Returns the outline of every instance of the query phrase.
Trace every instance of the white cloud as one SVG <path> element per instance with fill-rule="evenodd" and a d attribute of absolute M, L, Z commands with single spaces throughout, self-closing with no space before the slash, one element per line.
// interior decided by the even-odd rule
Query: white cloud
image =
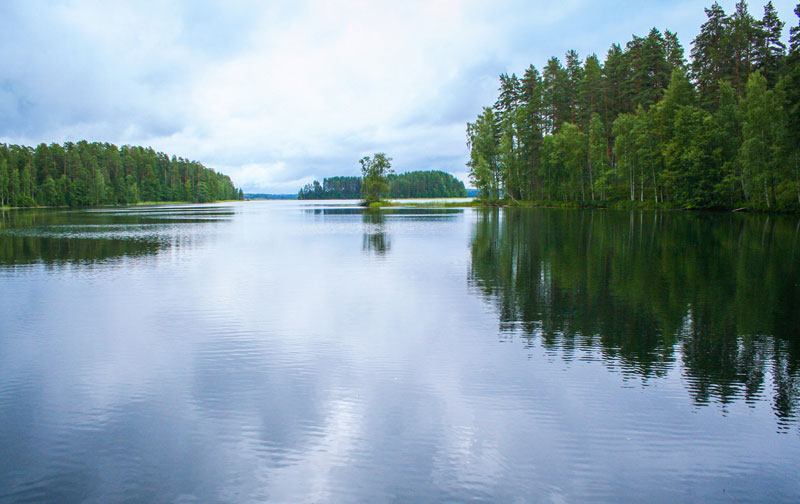
<path fill-rule="evenodd" d="M 56 6 L 42 2 L 7 2 L 0 6 L 0 55 L 5 64 L 0 79 L 0 141 L 29 144 L 80 139 L 147 145 L 166 152 L 197 160 L 231 175 L 245 190 L 295 192 L 301 182 L 335 174 L 357 174 L 359 157 L 381 150 L 393 157 L 398 171 L 433 167 L 463 174 L 466 157 L 464 124 L 495 98 L 498 72 L 522 72 L 530 62 L 541 68 L 548 57 L 573 48 L 603 55 L 612 42 L 626 43 L 632 33 L 644 34 L 653 25 L 677 31 L 687 49 L 703 18 L 704 1 L 658 2 L 632 6 L 623 1 L 600 4 L 579 0 L 552 2 L 442 0 L 397 2 L 350 1 L 262 2 L 140 2 L 77 0 Z M 793 21 L 791 1 L 775 2 L 784 20 Z"/>

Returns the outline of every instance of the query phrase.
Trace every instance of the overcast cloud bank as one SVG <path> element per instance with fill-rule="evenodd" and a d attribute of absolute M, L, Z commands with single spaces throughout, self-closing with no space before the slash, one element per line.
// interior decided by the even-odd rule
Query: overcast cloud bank
<path fill-rule="evenodd" d="M 303 184 L 328 176 L 359 174 L 358 158 L 381 150 L 394 158 L 395 170 L 442 169 L 466 180 L 465 123 L 495 99 L 498 73 L 522 72 L 531 63 L 541 69 L 548 58 L 576 48 L 582 57 L 595 52 L 602 58 L 612 43 L 626 44 L 632 34 L 645 35 L 652 26 L 677 32 L 687 52 L 705 17 L 703 9 L 709 3 L 695 1 L 531 2 L 521 1 L 291 2 L 226 1 L 124 2 L 81 0 L 59 4 L 32 1 L 0 2 L 0 57 L 4 63 L 0 76 L 0 142 L 31 144 L 82 140 L 141 145 L 201 162 L 231 176 L 247 192 L 295 193 Z M 773 1 L 784 22 L 794 23 L 792 1 Z M 762 4 L 750 3 L 751 12 L 760 19 Z M 734 1 L 719 3 L 730 13 Z"/>

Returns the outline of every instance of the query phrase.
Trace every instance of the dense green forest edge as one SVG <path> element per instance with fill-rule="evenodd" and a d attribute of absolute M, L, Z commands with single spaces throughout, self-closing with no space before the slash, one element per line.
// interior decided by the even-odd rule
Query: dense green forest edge
<path fill-rule="evenodd" d="M 463 183 L 451 174 L 441 171 L 414 171 L 400 174 L 389 174 L 387 178 L 389 186 L 388 198 L 429 198 L 466 197 L 467 192 Z M 358 199 L 362 197 L 362 177 L 352 176 L 337 176 L 323 179 L 322 185 L 316 180 L 301 189 L 298 194 L 298 199 Z"/>
<path fill-rule="evenodd" d="M 470 178 L 483 202 L 541 202 L 572 206 L 637 206 L 800 211 L 800 24 L 790 28 L 789 48 L 782 41 L 784 25 L 770 1 L 765 5 L 760 21 L 749 12 L 747 2 L 739 1 L 730 16 L 716 3 L 704 10 L 708 18 L 693 41 L 688 62 L 676 33 L 653 28 L 646 37 L 635 36 L 624 46 L 612 44 L 603 62 L 594 54 L 582 60 L 574 49 L 567 52 L 564 65 L 557 57 L 550 58 L 541 73 L 531 64 L 521 76 L 501 74 L 498 100 L 467 125 Z M 794 13 L 800 18 L 800 3 Z"/>
<path fill-rule="evenodd" d="M 174 201 L 203 203 L 224 200 L 244 199 L 242 191 L 236 188 L 229 177 L 204 166 L 200 163 L 155 151 L 151 148 L 128 146 L 119 147 L 108 143 L 81 142 L 48 145 L 43 143 L 34 148 L 17 145 L 0 144 L 0 206 L 63 206 L 78 207 L 100 205 L 133 204 L 141 202 Z"/>

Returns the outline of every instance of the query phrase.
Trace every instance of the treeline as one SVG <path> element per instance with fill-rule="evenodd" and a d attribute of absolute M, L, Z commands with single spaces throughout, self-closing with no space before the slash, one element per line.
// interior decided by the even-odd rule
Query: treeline
<path fill-rule="evenodd" d="M 441 171 L 414 171 L 401 174 L 392 174 L 388 176 L 390 189 L 389 198 L 431 198 L 466 197 L 466 189 L 463 183 L 451 174 Z M 298 199 L 356 199 L 361 198 L 361 192 L 362 178 L 354 176 L 338 176 L 324 179 L 322 184 L 316 181 L 303 187 L 298 194 Z"/>
<path fill-rule="evenodd" d="M 244 200 L 282 200 L 297 199 L 297 194 L 284 194 L 262 193 L 244 193 Z"/>
<path fill-rule="evenodd" d="M 361 177 L 351 176 L 335 176 L 337 177 L 324 178 L 322 185 L 316 180 L 311 183 L 304 186 L 298 193 L 298 199 L 356 199 L 361 197 Z"/>
<path fill-rule="evenodd" d="M 17 145 L 0 144 L 0 206 L 64 206 L 77 207 L 110 204 L 130 204 L 145 201 L 167 201 L 208 202 L 223 200 L 243 199 L 242 191 L 236 188 L 229 177 L 206 167 L 200 163 L 154 151 L 152 148 L 129 146 L 118 147 L 108 143 L 81 142 L 48 145 L 43 143 L 35 148 Z"/>
<path fill-rule="evenodd" d="M 800 26 L 791 27 L 789 48 L 782 42 L 783 24 L 770 1 L 759 21 L 750 13 L 746 2 L 740 0 L 730 16 L 716 3 L 705 10 L 708 19 L 693 42 L 688 63 L 676 33 L 654 29 L 645 37 L 634 36 L 624 47 L 614 43 L 602 63 L 595 54 L 582 60 L 574 50 L 567 51 L 564 65 L 556 56 L 549 60 L 541 73 L 531 64 L 521 77 L 500 75 L 499 97 L 493 107 L 485 107 L 474 123 L 467 123 L 470 177 L 483 200 L 574 202 L 586 204 L 624 201 L 689 208 L 711 208 L 800 209 Z M 794 12 L 800 17 L 800 3 Z"/>

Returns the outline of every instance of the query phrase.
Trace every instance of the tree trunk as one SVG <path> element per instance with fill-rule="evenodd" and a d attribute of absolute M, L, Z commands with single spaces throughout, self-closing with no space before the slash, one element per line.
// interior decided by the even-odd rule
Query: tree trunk
<path fill-rule="evenodd" d="M 630 179 L 630 197 L 631 201 L 635 201 L 635 190 L 634 183 L 633 174 L 632 171 L 629 177 Z"/>
<path fill-rule="evenodd" d="M 746 203 L 748 200 L 745 183 L 744 176 L 744 170 L 742 169 L 740 173 L 741 176 L 740 176 L 742 191 L 743 198 Z"/>
<path fill-rule="evenodd" d="M 767 189 L 767 183 L 765 179 L 764 181 L 764 187 L 766 203 L 768 208 L 771 208 L 770 204 L 769 195 Z"/>
<path fill-rule="evenodd" d="M 654 187 L 654 191 L 655 203 L 658 204 L 658 187 L 657 187 L 655 174 L 654 167 L 651 167 L 651 170 Z"/>
<path fill-rule="evenodd" d="M 634 168 L 631 166 L 629 169 L 630 192 L 630 197 L 632 202 L 635 201 L 635 187 Z"/>
<path fill-rule="evenodd" d="M 640 173 L 640 202 L 643 202 L 644 184 L 644 176 L 643 169 Z"/>
<path fill-rule="evenodd" d="M 799 157 L 796 153 L 795 156 L 795 168 L 797 185 L 796 186 L 797 190 L 798 202 L 800 205 L 800 174 Z"/>

